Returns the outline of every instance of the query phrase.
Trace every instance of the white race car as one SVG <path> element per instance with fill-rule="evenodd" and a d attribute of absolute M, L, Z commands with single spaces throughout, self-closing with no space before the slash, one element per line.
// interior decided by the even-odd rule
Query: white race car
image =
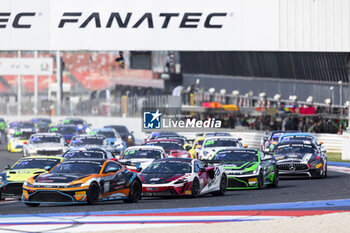
<path fill-rule="evenodd" d="M 217 151 L 225 148 L 232 147 L 236 147 L 240 148 L 247 147 L 247 146 L 242 144 L 240 138 L 236 138 L 231 136 L 223 136 L 219 137 L 214 137 L 206 138 L 203 143 L 202 146 L 198 152 L 197 157 L 198 159 L 203 160 L 207 160 L 213 157 Z"/>
<path fill-rule="evenodd" d="M 159 146 L 131 146 L 133 147 L 128 147 L 123 155 L 121 156 L 119 162 L 124 163 L 131 162 L 129 163 L 133 165 L 131 166 L 127 166 L 128 169 L 132 171 L 136 171 L 135 169 L 139 168 L 144 169 L 156 159 L 161 159 L 166 157 L 166 154 L 163 148 Z"/>
<path fill-rule="evenodd" d="M 23 155 L 26 156 L 38 155 L 47 156 L 62 156 L 63 154 L 66 150 L 64 137 L 60 134 L 56 133 L 38 133 L 32 135 L 24 146 L 23 149 Z"/>

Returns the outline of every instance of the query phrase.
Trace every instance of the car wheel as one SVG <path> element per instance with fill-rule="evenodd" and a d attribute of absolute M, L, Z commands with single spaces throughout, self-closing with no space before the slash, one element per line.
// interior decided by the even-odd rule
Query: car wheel
<path fill-rule="evenodd" d="M 264 180 L 263 175 L 261 170 L 260 169 L 260 173 L 258 177 L 258 188 L 261 189 L 264 187 Z"/>
<path fill-rule="evenodd" d="M 326 178 L 327 176 L 327 163 L 326 163 L 323 177 Z"/>
<path fill-rule="evenodd" d="M 99 199 L 99 187 L 95 182 L 91 184 L 87 192 L 87 201 L 90 205 L 94 205 L 98 203 Z"/>
<path fill-rule="evenodd" d="M 223 196 L 225 194 L 227 186 L 227 178 L 225 174 L 223 174 L 220 181 L 220 189 L 217 191 L 213 193 L 213 195 L 218 196 Z"/>
<path fill-rule="evenodd" d="M 142 191 L 142 187 L 141 182 L 135 179 L 132 184 L 130 190 L 128 199 L 126 199 L 122 200 L 126 203 L 137 203 L 141 198 Z"/>
<path fill-rule="evenodd" d="M 0 191 L 0 202 L 2 199 L 2 193 Z"/>
<path fill-rule="evenodd" d="M 275 171 L 273 182 L 271 185 L 271 187 L 277 187 L 278 186 L 279 178 L 279 172 L 277 168 Z"/>
<path fill-rule="evenodd" d="M 194 179 L 193 183 L 192 184 L 192 193 L 191 197 L 194 198 L 196 198 L 200 196 L 200 188 L 198 179 Z"/>
<path fill-rule="evenodd" d="M 41 204 L 39 203 L 25 203 L 27 206 L 32 207 L 37 207 Z"/>

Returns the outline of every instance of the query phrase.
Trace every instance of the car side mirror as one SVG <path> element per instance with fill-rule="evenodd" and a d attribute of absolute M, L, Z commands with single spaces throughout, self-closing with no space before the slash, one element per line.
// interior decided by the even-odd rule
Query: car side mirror
<path fill-rule="evenodd" d="M 244 144 L 243 147 L 246 148 L 249 146 L 246 144 Z"/>
<path fill-rule="evenodd" d="M 188 151 L 193 148 L 192 147 L 191 145 L 190 145 L 186 145 L 184 149 Z"/>
<path fill-rule="evenodd" d="M 50 171 L 51 170 L 51 166 L 46 166 L 43 168 L 47 171 Z"/>
<path fill-rule="evenodd" d="M 199 168 L 199 172 L 205 172 L 207 170 L 204 168 Z"/>
<path fill-rule="evenodd" d="M 199 149 L 200 147 L 201 149 L 201 145 L 196 145 L 195 148 Z"/>
<path fill-rule="evenodd" d="M 138 173 L 142 171 L 142 167 L 140 167 L 136 169 L 136 173 L 137 171 Z"/>
<path fill-rule="evenodd" d="M 130 134 L 133 134 L 134 132 L 135 131 L 131 131 Z"/>
<path fill-rule="evenodd" d="M 118 170 L 118 168 L 114 167 L 109 167 L 108 169 L 107 167 L 106 173 L 115 172 L 119 171 Z"/>
<path fill-rule="evenodd" d="M 271 160 L 272 158 L 272 156 L 270 155 L 265 155 L 264 159 L 262 160 Z"/>
<path fill-rule="evenodd" d="M 324 144 L 325 143 L 321 141 L 317 144 L 320 146 Z"/>
<path fill-rule="evenodd" d="M 5 168 L 5 170 L 10 170 L 11 166 L 10 168 L 10 165 L 6 165 Z"/>
<path fill-rule="evenodd" d="M 110 142 L 110 145 L 114 145 L 115 143 L 114 142 Z"/>

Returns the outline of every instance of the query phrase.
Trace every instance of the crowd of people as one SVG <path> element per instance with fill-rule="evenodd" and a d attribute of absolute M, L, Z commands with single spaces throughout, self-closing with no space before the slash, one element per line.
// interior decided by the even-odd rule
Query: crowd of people
<path fill-rule="evenodd" d="M 343 119 L 332 119 L 319 116 L 298 116 L 294 115 L 278 116 L 270 115 L 254 116 L 247 114 L 242 114 L 229 114 L 216 118 L 223 120 L 223 127 L 228 128 L 235 128 L 239 126 L 249 129 L 256 130 L 270 131 L 273 130 L 293 130 L 302 132 L 319 133 L 325 133 L 342 134 L 343 130 L 345 130 L 347 126 L 347 120 Z"/>

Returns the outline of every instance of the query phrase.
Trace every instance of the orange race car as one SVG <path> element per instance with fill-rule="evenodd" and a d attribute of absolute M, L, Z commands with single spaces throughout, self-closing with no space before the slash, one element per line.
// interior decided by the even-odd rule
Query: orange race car
<path fill-rule="evenodd" d="M 82 159 L 74 159 L 66 160 L 51 169 L 47 166 L 48 173 L 35 176 L 28 179 L 24 182 L 23 188 L 22 201 L 29 206 L 38 206 L 42 203 L 83 203 L 96 204 L 100 201 L 121 199 L 125 202 L 136 202 L 141 198 L 142 188 L 142 184 L 137 174 L 126 169 L 126 167 L 114 161 L 102 159 Z"/>

